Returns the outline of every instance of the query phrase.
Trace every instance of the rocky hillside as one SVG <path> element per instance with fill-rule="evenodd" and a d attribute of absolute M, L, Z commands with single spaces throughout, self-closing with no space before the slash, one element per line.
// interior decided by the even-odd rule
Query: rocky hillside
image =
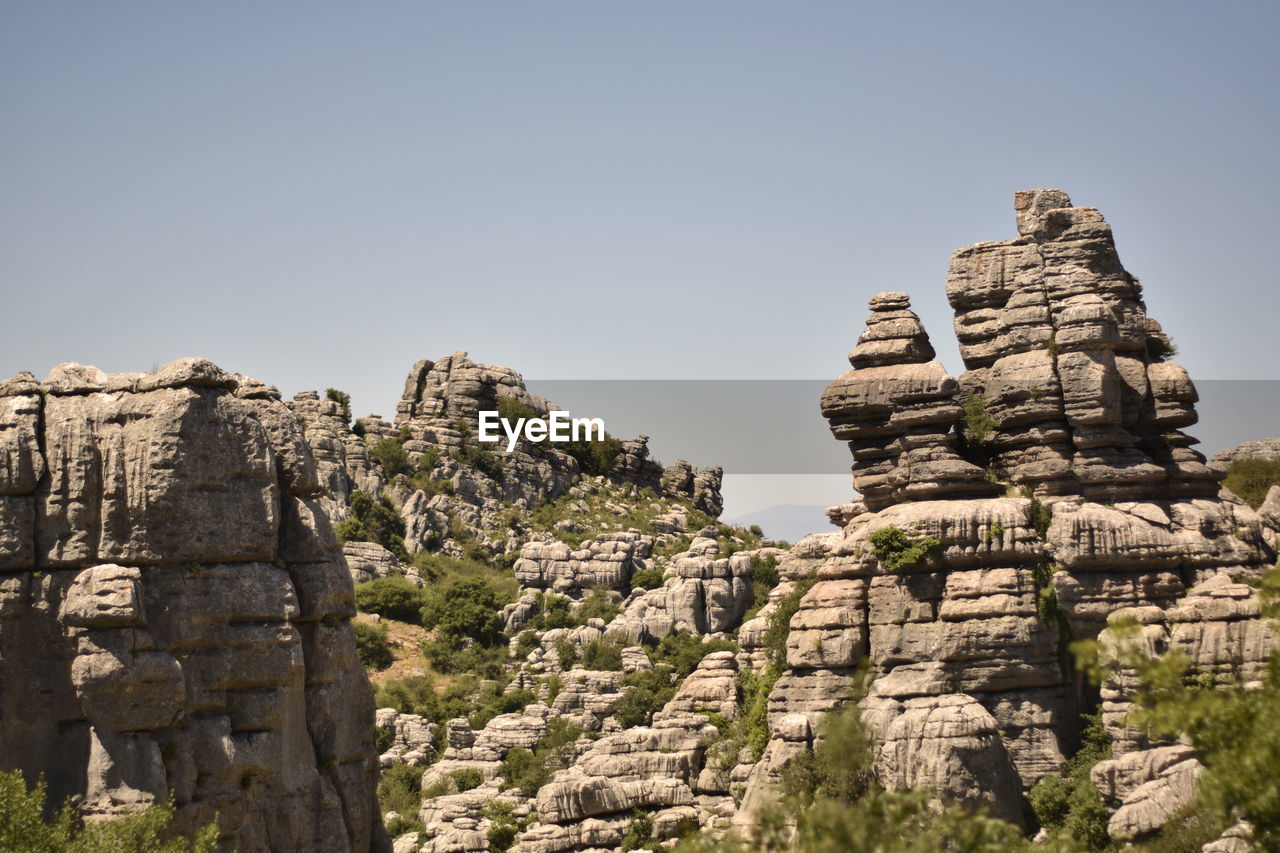
<path fill-rule="evenodd" d="M 510 560 L 514 581 L 492 637 L 452 639 L 429 579 L 421 600 L 423 657 L 402 642 L 379 694 L 385 816 L 397 850 L 648 850 L 677 844 L 692 849 L 786 848 L 826 850 L 853 824 L 860 844 L 884 831 L 884 849 L 1013 849 L 1034 836 L 1057 849 L 1100 850 L 1127 843 L 1227 850 L 1267 848 L 1257 811 L 1198 812 L 1197 779 L 1218 791 L 1226 747 L 1203 748 L 1183 729 L 1144 723 L 1129 711 L 1153 704 L 1153 663 L 1188 666 L 1179 705 L 1271 695 L 1266 668 L 1276 636 L 1256 587 L 1277 561 L 1280 488 L 1255 509 L 1219 484 L 1224 474 L 1194 450 L 1195 389 L 1116 254 L 1109 227 L 1095 209 L 1074 207 L 1060 190 L 1018 193 L 1016 239 L 962 248 L 952 258 L 946 287 L 967 371 L 949 377 L 904 293 L 878 293 L 846 372 L 822 395 L 821 412 L 852 452 L 856 500 L 828 512 L 837 529 L 782 548 L 697 514 L 715 508 L 696 473 L 636 479 L 632 448 L 596 478 L 582 478 L 530 448 L 512 471 L 553 470 L 538 493 L 506 482 L 506 468 L 476 477 L 463 429 L 446 432 L 448 418 L 489 392 L 543 410 L 509 371 L 479 366 L 463 390 L 451 387 L 461 357 L 414 368 L 395 425 L 360 420 L 365 435 L 400 441 L 410 459 L 382 490 L 409 530 L 436 531 L 413 542 L 463 560 Z M 358 580 L 399 572 L 450 576 L 428 549 L 404 565 L 385 554 L 363 565 L 369 544 L 346 543 Z M 414 469 L 425 465 L 454 488 L 413 490 Z M 440 643 L 469 659 L 473 679 L 453 671 Z M 370 585 L 357 595 L 388 612 Z M 368 475 L 357 461 L 347 480 Z"/>

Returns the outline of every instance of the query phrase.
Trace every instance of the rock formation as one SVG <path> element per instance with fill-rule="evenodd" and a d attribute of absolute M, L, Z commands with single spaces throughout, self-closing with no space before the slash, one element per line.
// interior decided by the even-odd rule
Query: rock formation
<path fill-rule="evenodd" d="M 1097 637 L 1114 646 L 1107 620 L 1135 619 L 1148 649 L 1182 648 L 1203 671 L 1255 676 L 1276 645 L 1241 577 L 1256 577 L 1276 562 L 1279 525 L 1224 490 L 1182 429 L 1195 423 L 1195 390 L 1183 369 L 1167 359 L 1169 340 L 1145 312 L 1138 280 L 1122 269 L 1107 224 L 1095 209 L 1074 207 L 1060 190 L 1017 193 L 1018 238 L 963 248 L 952 256 L 946 287 L 967 372 L 956 380 L 946 374 L 904 293 L 878 293 L 846 373 L 828 387 L 820 404 L 834 436 L 849 443 L 860 502 L 831 510 L 841 533 L 804 544 L 812 557 L 803 568 L 817 577 L 791 620 L 786 666 L 769 699 L 772 740 L 748 787 L 738 824 L 745 827 L 784 758 L 804 748 L 826 714 L 856 697 L 852 677 L 858 665 L 870 667 L 870 688 L 859 701 L 863 720 L 877 742 L 876 776 L 886 787 L 923 787 L 1017 822 L 1024 792 L 1074 751 L 1081 714 L 1099 700 L 1076 676 L 1067 642 Z M 1145 742 L 1123 722 L 1133 684 L 1122 679 L 1103 685 L 1100 707 L 1117 756 L 1097 769 L 1096 780 L 1116 810 L 1110 830 L 1117 840 L 1140 838 L 1158 828 L 1190 795 L 1199 766 L 1186 748 Z M 763 615 L 740 631 L 744 651 L 757 644 Z"/>
<path fill-rule="evenodd" d="M 87 814 L 107 816 L 173 797 L 178 829 L 190 829 L 218 818 L 223 849 L 365 851 L 384 842 L 376 801 L 377 758 L 372 741 L 373 699 L 347 620 L 353 615 L 352 584 L 323 505 L 324 483 L 297 420 L 273 389 L 199 359 L 183 359 L 150 374 L 110 374 L 79 364 L 60 364 L 40 384 L 26 373 L 0 384 L 0 734 L 0 764 L 47 780 L 52 802 L 75 795 Z"/>
<path fill-rule="evenodd" d="M 552 443 L 534 443 L 521 439 L 509 453 L 493 444 L 480 444 L 475 436 L 477 412 L 496 410 L 502 404 L 515 406 L 522 417 L 546 417 L 555 405 L 527 391 L 522 376 L 508 367 L 474 363 L 465 352 L 457 352 L 436 361 L 421 360 L 410 369 L 393 424 L 373 415 L 350 422 L 342 403 L 310 391 L 298 393 L 289 405 L 306 427 L 306 435 L 323 482 L 332 499 L 322 502 L 327 515 L 335 522 L 347 517 L 347 499 L 353 491 L 388 495 L 405 523 L 404 546 L 407 553 L 439 550 L 457 557 L 480 548 L 491 557 L 516 552 L 528 538 L 528 529 L 510 528 L 510 508 L 526 511 L 537 502 L 556 499 L 573 488 L 590 492 L 576 459 Z M 599 472 L 598 485 L 609 482 L 653 489 L 656 494 L 682 498 L 714 517 L 722 510 L 720 467 L 696 469 L 681 459 L 666 468 L 648 457 L 647 435 L 621 443 L 611 469 Z M 404 451 L 409 477 L 390 476 L 370 457 L 370 450 L 387 439 L 398 443 Z M 460 523 L 472 534 L 469 542 L 458 541 L 451 525 Z"/>

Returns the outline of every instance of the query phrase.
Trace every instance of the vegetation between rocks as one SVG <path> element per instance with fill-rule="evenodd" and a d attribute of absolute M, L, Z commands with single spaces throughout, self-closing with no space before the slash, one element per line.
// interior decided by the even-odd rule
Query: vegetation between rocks
<path fill-rule="evenodd" d="M 110 820 L 84 821 L 70 800 L 46 818 L 47 786 L 42 778 L 29 788 L 20 770 L 0 772 L 0 849 L 10 853 L 49 853 L 54 850 L 69 853 L 211 853 L 216 850 L 219 832 L 216 820 L 187 837 L 176 834 L 171 827 L 174 811 L 172 803 L 160 803 Z"/>

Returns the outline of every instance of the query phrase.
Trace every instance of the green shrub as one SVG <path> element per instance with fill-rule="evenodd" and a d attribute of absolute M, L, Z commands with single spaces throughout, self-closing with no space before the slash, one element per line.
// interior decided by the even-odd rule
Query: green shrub
<path fill-rule="evenodd" d="M 582 601 L 576 613 L 576 622 L 580 625 L 585 625 L 590 619 L 598 618 L 607 623 L 613 620 L 621 610 L 620 605 L 614 602 L 612 597 L 607 589 L 603 587 L 595 587 Z"/>
<path fill-rule="evenodd" d="M 990 543 L 999 539 L 1004 535 L 1004 528 L 1000 521 L 994 521 L 989 527 L 984 537 L 986 542 Z"/>
<path fill-rule="evenodd" d="M 751 577 L 754 594 L 758 598 L 765 597 L 780 581 L 780 576 L 777 567 L 778 561 L 776 557 L 771 556 L 761 557 L 755 554 L 752 558 Z"/>
<path fill-rule="evenodd" d="M 1237 495 L 1255 509 L 1260 507 L 1271 487 L 1280 483 L 1280 457 L 1269 459 L 1237 459 L 1230 463 L 1223 485 Z"/>
<path fill-rule="evenodd" d="M 519 420 L 545 419 L 545 416 L 540 414 L 534 409 L 516 398 L 505 396 L 499 396 L 496 405 L 496 409 L 500 418 L 514 424 Z"/>
<path fill-rule="evenodd" d="M 499 644 L 484 645 L 468 639 L 445 634 L 432 639 L 425 640 L 421 645 L 422 654 L 437 672 L 445 674 L 467 674 L 486 679 L 498 679 L 503 677 L 508 656 L 505 647 Z"/>
<path fill-rule="evenodd" d="M 382 770 L 377 787 L 377 796 L 382 815 L 393 811 L 400 814 L 404 823 L 397 824 L 398 832 L 421 831 L 421 825 L 417 820 L 423 794 L 421 782 L 426 767 L 396 763 Z"/>
<path fill-rule="evenodd" d="M 536 701 L 536 696 L 529 690 L 516 690 L 508 693 L 503 693 L 486 702 L 482 707 L 478 708 L 468 716 L 468 722 L 472 729 L 481 729 L 494 718 L 502 714 L 519 713 L 526 707 Z"/>
<path fill-rule="evenodd" d="M 557 696 L 562 692 L 564 685 L 563 680 L 559 674 L 552 674 L 547 679 L 547 695 L 546 704 L 549 706 L 553 704 Z"/>
<path fill-rule="evenodd" d="M 501 604 L 498 594 L 485 579 L 478 577 L 455 578 L 442 588 L 434 587 L 429 590 L 421 612 L 423 625 L 451 638 L 467 638 L 490 647 L 501 640 L 501 625 L 498 615 Z"/>
<path fill-rule="evenodd" d="M 1058 838 L 1074 840 L 1090 851 L 1111 850 L 1111 842 L 1106 830 L 1109 814 L 1090 778 L 1090 770 L 1099 762 L 1111 757 L 1110 739 L 1102 727 L 1100 714 L 1086 715 L 1080 748 L 1068 762 L 1065 774 L 1051 773 L 1041 779 L 1028 793 L 1028 801 L 1039 825 Z"/>
<path fill-rule="evenodd" d="M 614 715 L 623 728 L 651 725 L 653 715 L 663 707 L 675 693 L 674 688 L 667 688 L 660 692 L 656 692 L 646 687 L 631 687 L 626 690 L 614 708 Z"/>
<path fill-rule="evenodd" d="M 389 666 L 394 660 L 388 644 L 388 634 L 385 626 L 364 622 L 355 622 L 353 625 L 358 655 L 363 666 L 367 669 L 381 670 Z"/>
<path fill-rule="evenodd" d="M 770 737 L 770 730 L 768 724 L 768 697 L 781 673 L 779 667 L 769 666 L 758 677 L 750 670 L 742 670 L 739 677 L 739 688 L 743 698 L 744 713 L 742 719 L 745 745 L 750 748 L 753 761 L 760 761 Z"/>
<path fill-rule="evenodd" d="M 412 473 L 407 454 L 401 441 L 395 438 L 386 438 L 378 441 L 368 449 L 368 454 L 382 469 L 385 477 L 389 481 L 400 474 L 408 474 Z"/>
<path fill-rule="evenodd" d="M 620 842 L 620 848 L 624 851 L 632 851 L 647 847 L 652 838 L 653 830 L 653 819 L 646 813 L 636 810 L 629 821 L 623 837 Z"/>
<path fill-rule="evenodd" d="M 515 657 L 522 660 L 526 658 L 531 652 L 540 647 L 540 640 L 536 632 L 532 630 L 524 630 L 519 634 L 515 651 Z"/>
<path fill-rule="evenodd" d="M 583 651 L 582 662 L 586 669 L 600 671 L 622 671 L 623 667 L 622 656 L 622 646 L 614 641 L 602 639 L 593 639 L 586 644 Z"/>
<path fill-rule="evenodd" d="M 708 654 L 720 651 L 738 651 L 738 645 L 731 640 L 724 639 L 706 640 L 699 636 L 683 632 L 668 635 L 660 640 L 657 646 L 649 655 L 656 669 L 666 667 L 675 673 L 676 677 L 682 679 L 689 675 Z"/>
<path fill-rule="evenodd" d="M 876 557 L 885 569 L 892 572 L 903 571 L 917 566 L 926 559 L 939 553 L 943 544 L 933 537 L 914 536 L 895 526 L 890 525 L 871 532 L 869 539 Z"/>
<path fill-rule="evenodd" d="M 503 780 L 503 788 L 518 788 L 530 796 L 534 795 L 539 787 L 540 768 L 532 752 L 526 748 L 517 746 L 509 749 L 500 766 L 499 773 Z"/>
<path fill-rule="evenodd" d="M 83 822 L 70 801 L 45 819 L 47 789 L 43 777 L 29 790 L 21 771 L 0 772 L 0 849 L 9 853 L 48 853 L 53 850 L 74 853 L 208 853 L 217 849 L 218 831 L 216 821 L 200 829 L 189 838 L 174 837 L 170 827 L 174 814 L 172 803 L 158 803 L 142 810 L 109 820 Z"/>
<path fill-rule="evenodd" d="M 359 584 L 355 588 L 355 601 L 357 609 L 362 612 L 379 614 L 385 618 L 416 624 L 421 624 L 421 611 L 427 600 L 427 593 L 421 588 L 401 575 L 391 575 Z"/>
<path fill-rule="evenodd" d="M 764 535 L 762 528 L 757 524 L 753 524 L 748 527 L 748 531 L 754 536 L 762 538 Z"/>
<path fill-rule="evenodd" d="M 486 804 L 484 814 L 491 822 L 487 835 L 490 853 L 504 853 L 511 847 L 517 834 L 531 822 L 532 815 L 519 820 L 514 816 L 514 806 L 506 800 L 493 799 Z"/>
<path fill-rule="evenodd" d="M 604 440 L 592 440 L 580 439 L 573 441 L 555 443 L 554 448 L 571 456 L 577 461 L 581 472 L 588 476 L 604 476 L 609 474 L 622 450 L 622 441 L 606 433 Z"/>
<path fill-rule="evenodd" d="M 1041 540 L 1045 540 L 1052 521 L 1052 507 L 1041 502 L 1037 499 L 1029 488 L 1023 486 L 1023 494 L 1030 499 L 1030 519 L 1033 527 Z"/>
<path fill-rule="evenodd" d="M 487 582 L 502 605 L 514 601 L 519 590 L 519 584 L 508 569 L 497 566 L 492 559 L 481 560 L 465 558 L 457 558 L 441 553 L 421 552 L 413 556 L 412 563 L 429 586 L 443 586 L 459 578 L 478 578 Z"/>
<path fill-rule="evenodd" d="M 503 464 L 501 459 L 491 451 L 477 445 L 467 445 L 454 454 L 455 459 L 494 480 L 500 480 L 503 472 Z"/>
<path fill-rule="evenodd" d="M 962 409 L 962 417 L 958 425 L 960 445 L 970 459 L 981 467 L 986 467 L 990 460 L 991 444 L 999 426 L 997 421 L 989 413 L 987 400 L 981 394 L 971 393 L 963 393 L 960 398 Z"/>
<path fill-rule="evenodd" d="M 374 542 L 381 545 L 402 560 L 407 559 L 404 549 L 404 521 L 387 498 L 374 499 L 368 492 L 354 491 L 348 497 L 349 517 L 334 527 L 340 541 L 365 541 Z"/>
<path fill-rule="evenodd" d="M 334 388 L 327 388 L 325 394 L 326 399 L 338 403 L 341 410 L 344 422 L 350 423 L 352 415 L 350 404 L 351 400 L 350 395 L 344 392 Z"/>
<path fill-rule="evenodd" d="M 791 591 L 777 601 L 775 609 L 770 613 L 763 641 L 767 663 L 780 671 L 786 667 L 786 645 L 790 629 L 790 621 L 798 610 L 802 598 L 817 582 L 817 575 L 811 574 L 795 582 Z"/>
<path fill-rule="evenodd" d="M 569 599 L 553 593 L 538 593 L 535 599 L 537 607 L 537 612 L 527 623 L 528 627 L 534 630 L 543 631 L 574 626 L 575 622 L 571 613 Z"/>
<path fill-rule="evenodd" d="M 569 670 L 578 662 L 579 658 L 576 646 L 570 638 L 566 636 L 558 639 L 555 644 L 555 649 L 560 667 L 565 670 Z"/>
<path fill-rule="evenodd" d="M 842 803 L 854 803 L 864 797 L 875 781 L 873 769 L 875 753 L 871 739 L 861 721 L 858 706 L 849 702 L 824 720 L 814 750 L 799 753 L 784 766 L 780 786 L 785 794 L 810 804 L 818 797 L 830 798 Z"/>
<path fill-rule="evenodd" d="M 391 748 L 394 743 L 394 735 L 391 730 L 380 726 L 374 726 L 374 739 L 376 752 L 380 755 L 384 753 Z"/>
<path fill-rule="evenodd" d="M 520 830 L 519 826 L 513 822 L 501 821 L 492 821 L 486 835 L 490 851 L 494 853 L 505 853 L 509 850 Z"/>
<path fill-rule="evenodd" d="M 664 582 L 664 570 L 655 567 L 635 571 L 631 578 L 631 584 L 633 588 L 638 588 L 647 590 L 651 590 L 662 586 Z"/>
<path fill-rule="evenodd" d="M 472 768 L 466 768 L 453 771 L 449 774 L 458 792 L 463 792 L 471 790 L 480 786 L 484 781 L 483 774 L 479 770 Z"/>
<path fill-rule="evenodd" d="M 1153 361 L 1163 361 L 1177 356 L 1178 348 L 1172 339 L 1167 336 L 1160 337 L 1154 336 L 1148 336 L 1146 341 L 1148 356 Z"/>
<path fill-rule="evenodd" d="M 503 780 L 503 788 L 517 788 L 531 797 L 559 771 L 568 767 L 572 759 L 574 746 L 583 733 L 581 727 L 563 718 L 556 718 L 549 721 L 546 735 L 535 744 L 532 751 L 519 747 L 509 750 L 500 767 L 499 774 Z"/>

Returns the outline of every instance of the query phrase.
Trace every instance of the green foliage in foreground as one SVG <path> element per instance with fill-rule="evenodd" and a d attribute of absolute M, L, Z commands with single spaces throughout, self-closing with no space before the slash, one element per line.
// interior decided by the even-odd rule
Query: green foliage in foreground
<path fill-rule="evenodd" d="M 20 771 L 0 772 L 0 849 L 9 853 L 49 853 L 56 850 L 65 853 L 209 853 L 217 847 L 218 829 L 216 822 L 203 827 L 191 838 L 173 837 L 169 828 L 174 812 L 172 804 L 157 804 L 140 811 L 111 820 L 83 823 L 69 802 L 57 811 L 48 822 L 43 817 L 47 790 L 43 778 L 29 790 Z"/>
<path fill-rule="evenodd" d="M 1028 793 L 1028 801 L 1038 823 L 1054 837 L 1073 840 L 1091 852 L 1111 849 L 1111 842 L 1106 830 L 1109 814 L 1098 792 L 1090 780 L 1090 770 L 1099 762 L 1111 757 L 1111 742 L 1101 724 L 1100 715 L 1087 715 L 1079 749 L 1069 761 L 1064 774 L 1052 773 L 1042 778 Z"/>
<path fill-rule="evenodd" d="M 760 815 L 756 836 L 748 841 L 731 836 L 718 842 L 700 834 L 684 838 L 676 849 L 681 853 L 908 853 L 932 853 L 940 850 L 989 853 L 1023 850 L 1028 846 L 1020 831 L 1012 825 L 954 805 L 931 805 L 932 795 L 921 791 L 884 792 L 874 783 L 871 742 L 852 704 L 829 717 L 814 752 L 800 754 L 783 768 L 782 799 Z"/>
<path fill-rule="evenodd" d="M 1269 459 L 1237 459 L 1230 464 L 1223 485 L 1248 503 L 1252 508 L 1257 509 L 1264 501 L 1271 486 L 1280 484 L 1280 457 Z"/>
<path fill-rule="evenodd" d="M 1252 840 L 1259 850 L 1280 850 L 1280 714 L 1280 655 L 1273 654 L 1259 689 L 1247 690 L 1238 684 L 1213 684 L 1210 679 L 1196 676 L 1185 656 L 1174 650 L 1157 661 L 1145 661 L 1137 667 L 1143 684 L 1137 695 L 1133 723 L 1168 737 L 1187 736 L 1206 770 L 1199 781 L 1196 801 L 1188 812 L 1180 816 L 1186 823 L 1207 823 L 1215 835 L 1242 817 L 1254 826 Z M 1280 595 L 1280 570 L 1274 570 L 1261 580 L 1260 596 L 1265 615 L 1273 621 L 1279 614 L 1276 601 Z"/>
<path fill-rule="evenodd" d="M 1114 660 L 1101 661 L 1099 643 L 1080 643 L 1075 646 L 1083 669 L 1096 680 L 1118 667 L 1134 669 L 1140 685 L 1134 697 L 1135 709 L 1126 722 L 1159 738 L 1187 738 L 1204 768 L 1193 802 L 1172 818 L 1157 836 L 1137 846 L 1141 850 L 1166 852 L 1196 850 L 1242 818 L 1254 826 L 1251 841 L 1258 850 L 1280 850 L 1280 716 L 1274 712 L 1280 705 L 1280 655 L 1273 655 L 1257 690 L 1193 670 L 1185 654 L 1175 649 L 1156 659 L 1147 658 L 1135 644 L 1124 644 Z M 1265 617 L 1275 621 L 1280 590 L 1280 570 L 1273 570 L 1260 581 L 1259 597 Z"/>

